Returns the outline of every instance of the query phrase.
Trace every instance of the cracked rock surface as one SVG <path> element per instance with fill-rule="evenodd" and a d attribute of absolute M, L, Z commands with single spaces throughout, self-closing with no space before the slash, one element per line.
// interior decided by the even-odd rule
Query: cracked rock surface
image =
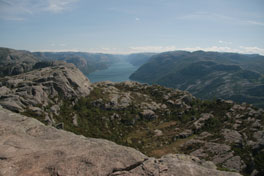
<path fill-rule="evenodd" d="M 81 96 L 85 96 L 89 95 L 90 91 L 90 82 L 73 64 L 69 64 L 62 62 L 54 62 L 52 66 L 43 67 L 46 65 L 40 62 L 40 68 L 32 70 L 32 71 L 13 76 L 7 76 L 0 79 L 0 105 L 12 111 L 18 112 L 22 112 L 26 109 L 39 112 L 39 114 L 43 113 L 45 107 L 52 105 L 57 105 L 51 109 L 56 115 L 59 109 L 58 104 L 60 104 L 62 99 L 69 99 L 74 100 Z M 38 108 L 42 106 L 42 109 Z"/>
<path fill-rule="evenodd" d="M 183 155 L 167 155 L 159 159 L 150 158 L 136 150 L 128 147 L 121 146 L 109 141 L 101 139 L 87 138 L 72 133 L 46 126 L 34 119 L 14 113 L 0 107 L 0 176 L 13 176 L 32 175 L 36 176 L 43 175 L 76 175 L 80 176 L 85 175 L 152 175 L 177 175 L 192 176 L 209 175 L 230 176 L 241 175 L 237 173 L 225 172 L 216 170 L 216 166 L 211 162 L 202 161 L 193 156 Z"/>

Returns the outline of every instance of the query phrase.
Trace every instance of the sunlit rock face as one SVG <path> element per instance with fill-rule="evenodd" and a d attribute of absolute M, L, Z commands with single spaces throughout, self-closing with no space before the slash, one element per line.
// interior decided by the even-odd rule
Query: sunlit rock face
<path fill-rule="evenodd" d="M 72 133 L 46 126 L 34 119 L 14 113 L 0 107 L 0 169 L 0 174 L 5 176 L 24 175 L 48 175 L 87 175 L 97 175 L 101 176 L 110 175 L 162 175 L 177 175 L 194 176 L 207 175 L 230 176 L 237 176 L 240 174 L 228 172 L 217 171 L 215 165 L 211 162 L 202 161 L 195 157 L 186 155 L 167 155 L 159 159 L 149 158 L 138 151 L 128 147 L 121 146 L 109 141 L 101 139 L 87 138 Z"/>

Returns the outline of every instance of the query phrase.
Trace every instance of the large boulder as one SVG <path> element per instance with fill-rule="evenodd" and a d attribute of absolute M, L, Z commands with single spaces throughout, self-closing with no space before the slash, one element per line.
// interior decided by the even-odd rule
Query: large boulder
<path fill-rule="evenodd" d="M 242 145 L 242 135 L 238 132 L 234 130 L 227 129 L 223 129 L 222 132 L 223 137 L 224 135 L 225 142 L 231 144 Z"/>
<path fill-rule="evenodd" d="M 152 120 L 156 118 L 157 117 L 154 111 L 150 110 L 146 109 L 148 110 L 144 110 L 140 113 L 143 118 L 145 119 Z"/>

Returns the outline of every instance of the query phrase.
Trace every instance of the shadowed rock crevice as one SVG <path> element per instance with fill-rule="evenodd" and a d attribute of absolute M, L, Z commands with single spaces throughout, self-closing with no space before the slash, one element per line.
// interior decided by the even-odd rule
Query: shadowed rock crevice
<path fill-rule="evenodd" d="M 114 168 L 112 172 L 109 174 L 107 175 L 110 176 L 111 176 L 117 172 L 126 171 L 130 171 L 140 166 L 142 166 L 143 163 L 149 159 L 144 159 L 144 161 L 140 161 L 133 164 L 127 167 L 123 168 Z"/>
<path fill-rule="evenodd" d="M 0 160 L 7 160 L 7 158 L 2 156 L 0 156 Z"/>

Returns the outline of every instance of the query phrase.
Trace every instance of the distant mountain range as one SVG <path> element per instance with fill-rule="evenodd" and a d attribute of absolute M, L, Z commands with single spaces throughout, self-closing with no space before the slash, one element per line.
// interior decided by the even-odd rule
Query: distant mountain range
<path fill-rule="evenodd" d="M 84 74 L 88 74 L 97 70 L 101 70 L 107 68 L 112 64 L 116 62 L 120 59 L 117 55 L 106 54 L 96 53 L 74 52 L 32 52 L 21 50 L 16 50 L 8 48 L 0 48 L 0 76 L 10 75 L 14 75 L 29 71 L 32 69 L 37 62 L 45 62 L 60 61 L 64 61 L 68 63 L 72 63 L 80 69 Z"/>
<path fill-rule="evenodd" d="M 98 70 L 102 70 L 106 69 L 111 65 L 121 60 L 125 60 L 135 66 L 140 66 L 147 62 L 154 53 L 141 53 L 124 55 L 120 55 L 99 53 L 75 52 L 31 52 L 23 50 L 15 50 L 13 49 L 0 47 L 0 76 L 10 75 L 14 75 L 29 71 L 31 70 L 34 65 L 38 62 L 45 62 L 56 61 L 56 60 L 60 61 L 64 61 L 68 63 L 72 63 L 78 68 L 86 75 Z"/>
<path fill-rule="evenodd" d="M 179 51 L 167 52 L 159 54 L 149 53 L 141 53 L 126 55 L 115 55 L 98 53 L 72 52 L 33 52 L 4 48 L 0 48 L 0 76 L 15 75 L 32 70 L 34 68 L 54 65 L 53 61 L 63 61 L 72 63 L 80 69 L 85 75 L 95 71 L 108 68 L 110 65 L 123 59 L 136 66 L 141 66 L 137 71 L 130 76 L 131 80 L 153 84 L 159 84 L 164 86 L 176 88 L 181 90 L 185 90 L 200 98 L 207 99 L 217 98 L 230 99 L 240 103 L 245 102 L 253 104 L 260 107 L 264 107 L 264 56 L 255 54 L 247 55 L 249 54 L 226 53 L 197 51 L 195 52 Z"/>
<path fill-rule="evenodd" d="M 206 99 L 219 98 L 230 99 L 239 102 L 244 102 L 251 103 L 257 106 L 264 106 L 264 56 L 253 54 L 222 53 L 216 52 L 210 52 L 198 51 L 194 52 L 180 51 L 176 51 L 172 52 L 168 52 L 155 55 L 146 63 L 140 67 L 137 71 L 130 76 L 130 79 L 151 84 L 159 84 L 164 86 L 171 87 L 191 92 L 195 96 Z"/>

